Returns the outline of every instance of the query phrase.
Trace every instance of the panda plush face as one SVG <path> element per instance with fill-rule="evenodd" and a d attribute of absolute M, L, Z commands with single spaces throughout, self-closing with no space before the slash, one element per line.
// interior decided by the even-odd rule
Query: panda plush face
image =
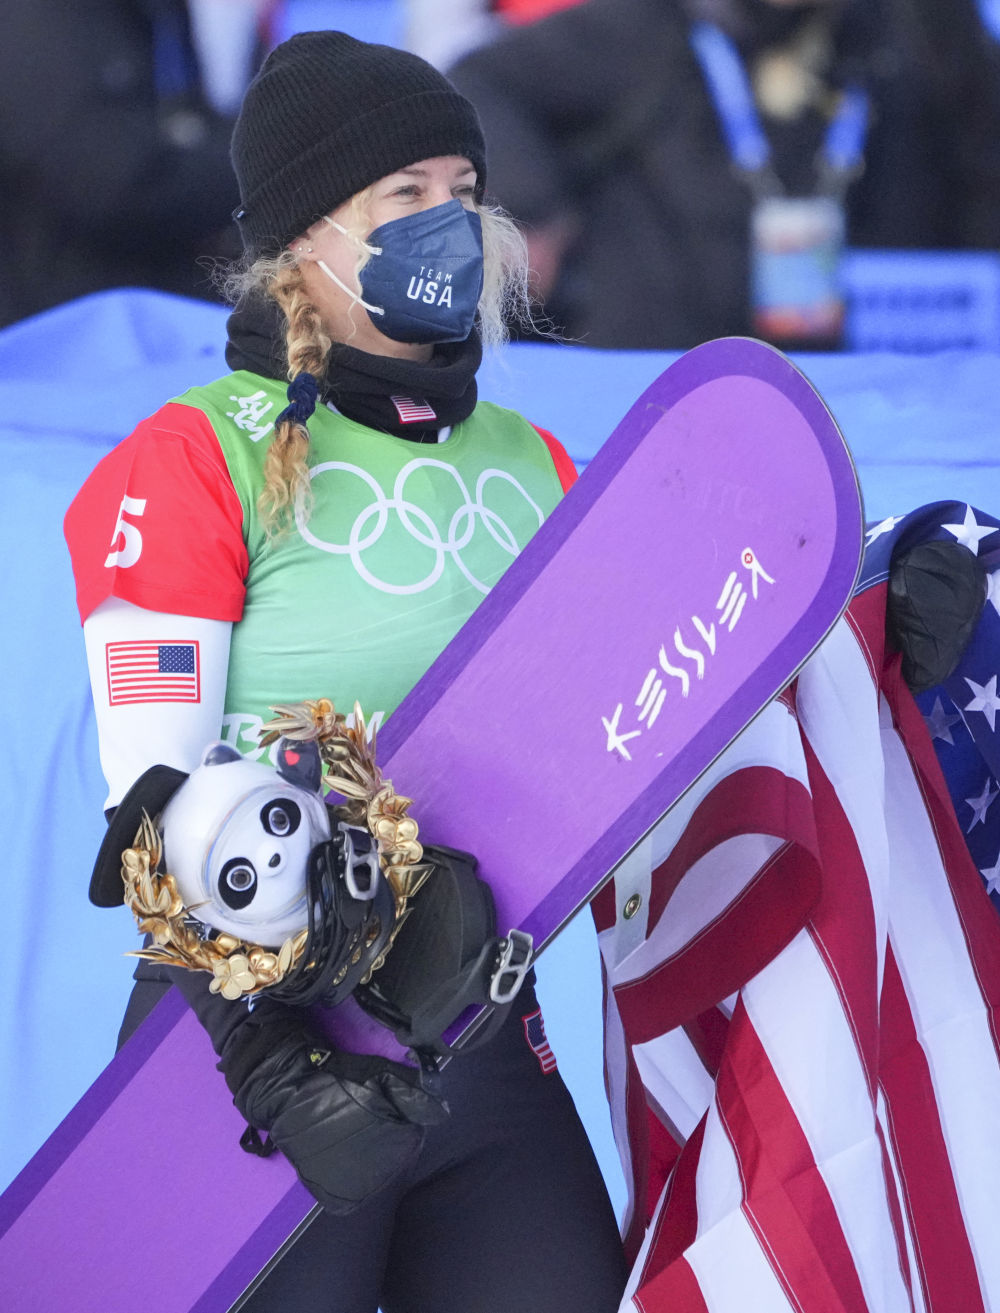
<path fill-rule="evenodd" d="M 279 941 L 305 927 L 307 921 L 305 876 L 309 852 L 326 837 L 310 823 L 310 805 L 290 788 L 278 789 L 273 787 L 253 791 L 241 800 L 227 818 L 205 857 L 204 879 L 214 910 L 232 924 L 243 927 L 242 937 L 264 942 L 263 934 Z"/>
<path fill-rule="evenodd" d="M 278 770 L 246 759 L 224 744 L 214 744 L 204 752 L 201 763 L 167 803 L 161 817 L 165 868 L 173 874 L 186 907 L 207 925 L 253 943 L 275 948 L 308 925 L 306 867 L 311 849 L 330 838 L 330 820 L 320 792 L 320 767 L 315 745 L 280 744 L 277 752 Z"/>

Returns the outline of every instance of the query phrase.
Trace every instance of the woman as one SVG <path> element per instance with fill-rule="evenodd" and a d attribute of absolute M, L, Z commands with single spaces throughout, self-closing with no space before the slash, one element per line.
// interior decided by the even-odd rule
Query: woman
<path fill-rule="evenodd" d="M 272 704 L 328 695 L 341 707 L 358 700 L 370 717 L 388 714 L 460 626 L 568 487 L 573 470 L 561 447 L 513 413 L 477 400 L 475 378 L 483 339 L 499 339 L 507 298 L 524 303 L 524 276 L 510 223 L 483 206 L 484 146 L 474 110 L 436 70 L 410 54 L 325 31 L 298 35 L 274 51 L 248 91 L 232 142 L 247 266 L 229 327 L 229 376 L 167 404 L 100 463 L 66 515 L 112 806 L 152 762 L 190 771 L 218 731 L 248 755 L 261 755 L 257 732 Z M 246 1307 L 271 1310 L 318 1308 L 344 1313 L 493 1310 L 512 1297 L 531 1310 L 616 1308 L 625 1279 L 619 1239 L 602 1181 L 567 1091 L 529 1045 L 523 1020 L 537 1010 L 530 984 L 494 1042 L 447 1065 L 433 1094 L 411 1070 L 389 1062 L 329 1051 L 295 1009 L 264 1001 L 251 1012 L 208 993 L 206 976 L 174 973 L 211 1034 L 239 1110 L 283 1150 L 326 1209 Z M 133 643 L 169 646 L 183 667 L 130 680 L 119 673 Z M 143 966 L 123 1032 L 129 1033 L 174 978 L 162 968 Z"/>

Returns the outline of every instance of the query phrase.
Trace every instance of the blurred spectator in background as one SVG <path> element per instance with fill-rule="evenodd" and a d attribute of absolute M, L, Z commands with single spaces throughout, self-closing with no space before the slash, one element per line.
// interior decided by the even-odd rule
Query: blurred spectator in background
<path fill-rule="evenodd" d="M 978 6 L 986 29 L 995 40 L 1000 39 L 1000 0 L 978 0 Z"/>
<path fill-rule="evenodd" d="M 495 39 L 507 25 L 532 22 L 549 14 L 581 2 L 581 0 L 403 0 L 405 46 L 441 68 L 448 66 L 470 50 Z"/>
<path fill-rule="evenodd" d="M 407 48 L 441 69 L 447 68 L 471 50 L 492 41 L 502 33 L 503 26 L 489 0 L 404 0 L 404 43 Z"/>
<path fill-rule="evenodd" d="M 229 159 L 231 117 L 256 66 L 268 0 L 18 0 L 5 0 L 0 48 L 0 178 L 5 200 L 0 216 L 0 241 L 5 257 L 0 283 L 0 326 L 79 295 L 114 286 L 145 286 L 193 296 L 211 296 L 211 283 L 198 257 L 235 257 L 241 248 L 231 214 L 239 199 Z"/>
<path fill-rule="evenodd" d="M 929 249 L 996 248 L 1000 243 L 1000 88 L 996 44 L 987 37 L 975 0 L 590 0 L 513 31 L 464 57 L 448 74 L 477 106 L 490 142 L 490 191 L 526 226 L 540 293 L 556 326 L 588 345 L 641 349 L 685 348 L 710 337 L 751 332 L 787 347 L 836 347 L 841 323 L 836 271 L 840 246 Z"/>

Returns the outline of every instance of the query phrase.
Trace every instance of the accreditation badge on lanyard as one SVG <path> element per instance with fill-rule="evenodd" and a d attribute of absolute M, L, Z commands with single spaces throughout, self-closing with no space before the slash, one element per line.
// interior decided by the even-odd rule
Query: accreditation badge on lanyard
<path fill-rule="evenodd" d="M 771 167 L 771 148 L 763 129 L 743 62 L 732 40 L 712 23 L 694 23 L 690 40 L 706 79 L 733 162 L 755 193 L 750 222 L 750 306 L 753 331 L 773 343 L 805 347 L 838 345 L 845 317 L 840 265 L 847 233 L 843 194 L 860 167 L 868 117 L 868 99 L 859 87 L 846 87 L 825 135 L 817 164 L 819 186 L 813 196 L 786 197 Z"/>
<path fill-rule="evenodd" d="M 845 234 L 844 206 L 839 198 L 824 196 L 795 198 L 778 195 L 758 198 L 752 209 L 750 240 L 751 319 L 754 332 L 772 342 L 795 342 L 833 345 L 839 341 L 843 329 L 844 307 L 840 270 Z"/>

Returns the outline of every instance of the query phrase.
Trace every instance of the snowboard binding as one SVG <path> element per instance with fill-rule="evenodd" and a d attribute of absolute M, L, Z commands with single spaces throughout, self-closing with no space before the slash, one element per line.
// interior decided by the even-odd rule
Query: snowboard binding
<path fill-rule="evenodd" d="M 378 973 L 353 991 L 362 1009 L 393 1031 L 401 1044 L 414 1051 L 421 1060 L 444 1057 L 456 1051 L 444 1036 L 471 1009 L 489 1009 L 472 1035 L 462 1041 L 463 1051 L 484 1043 L 501 1026 L 531 967 L 533 946 L 531 936 L 515 929 L 502 937 L 497 934 L 495 904 L 489 887 L 478 878 L 476 858 L 453 848 L 429 845 L 424 848 L 424 858 L 432 867 L 432 873 L 412 903 L 405 924 L 397 934 L 391 951 Z"/>

